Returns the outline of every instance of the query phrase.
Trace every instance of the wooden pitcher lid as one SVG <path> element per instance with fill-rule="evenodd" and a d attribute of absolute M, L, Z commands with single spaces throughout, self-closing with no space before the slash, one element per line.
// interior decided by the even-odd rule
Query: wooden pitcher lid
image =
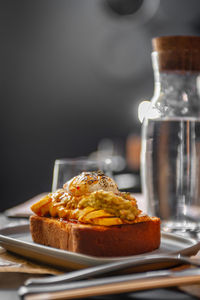
<path fill-rule="evenodd" d="M 176 70 L 185 71 L 200 71 L 200 36 L 160 36 L 162 37 L 157 37 L 152 40 L 153 51 L 157 52 L 158 58 L 159 69 L 162 71 Z"/>
<path fill-rule="evenodd" d="M 176 50 L 180 50 L 180 51 L 184 49 L 190 50 L 194 50 L 195 49 L 200 51 L 200 36 L 160 36 L 162 37 L 157 37 L 152 39 L 152 43 L 154 51 L 158 51 L 156 52 L 163 51 Z"/>

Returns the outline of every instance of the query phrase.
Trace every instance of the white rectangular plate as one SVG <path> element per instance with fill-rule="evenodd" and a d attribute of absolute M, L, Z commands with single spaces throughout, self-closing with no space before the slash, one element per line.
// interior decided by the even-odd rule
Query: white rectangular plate
<path fill-rule="evenodd" d="M 7 227 L 0 230 L 0 245 L 9 251 L 13 252 L 22 256 L 53 266 L 60 268 L 69 269 L 78 269 L 120 260 L 120 261 L 131 257 L 115 257 L 111 258 L 105 257 L 98 257 L 80 254 L 54 248 L 37 244 L 32 242 L 31 235 L 29 229 L 29 225 L 19 225 L 12 227 Z M 172 234 L 166 233 L 161 233 L 161 243 L 160 248 L 154 251 L 139 255 L 134 257 L 140 257 L 153 255 L 160 254 L 179 254 L 187 256 L 195 255 L 200 249 L 200 242 L 180 236 Z"/>

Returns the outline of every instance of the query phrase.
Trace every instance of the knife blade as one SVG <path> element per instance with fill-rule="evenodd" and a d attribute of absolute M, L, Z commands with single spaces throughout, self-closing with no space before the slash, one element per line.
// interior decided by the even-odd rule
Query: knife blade
<path fill-rule="evenodd" d="M 133 268 L 150 265 L 154 265 L 153 269 L 160 268 L 161 270 L 161 264 L 165 264 L 165 268 L 169 263 L 176 265 L 181 264 L 188 264 L 198 266 L 200 267 L 200 259 L 193 259 L 179 255 L 161 255 L 143 256 L 137 259 L 136 257 L 120 261 L 113 262 L 83 269 L 70 272 L 65 274 L 54 276 L 49 276 L 45 278 L 29 278 L 25 283 L 26 286 L 35 286 L 49 284 L 47 285 L 58 283 L 64 283 L 77 280 L 84 279 L 90 277 L 99 275 L 106 274 L 116 271 L 126 270 L 129 268 Z"/>
<path fill-rule="evenodd" d="M 176 272 L 168 270 L 145 272 L 137 274 L 107 277 L 98 279 L 83 280 L 81 281 L 66 283 L 50 285 L 36 286 L 22 286 L 18 291 L 19 296 L 27 298 L 24 299 L 34 299 L 63 299 L 61 298 L 51 298 L 52 295 L 59 292 L 65 292 L 66 299 L 66 295 L 70 295 L 69 292 L 83 291 L 83 292 L 89 289 L 102 291 L 103 290 L 107 290 L 108 294 L 111 292 L 114 294 L 119 292 L 119 287 L 125 287 L 128 285 L 131 289 L 130 283 L 134 284 L 135 283 L 143 282 L 154 279 L 164 279 L 168 278 L 172 279 L 170 282 L 171 285 L 176 285 L 174 284 L 178 281 L 174 279 L 181 279 L 185 278 L 184 282 L 189 282 L 192 280 L 195 282 L 200 282 L 200 268 L 193 268 L 185 270 Z M 41 297 L 40 298 L 36 298 L 37 295 Z M 50 298 L 47 296 L 48 294 Z M 45 298 L 42 297 L 45 296 Z"/>

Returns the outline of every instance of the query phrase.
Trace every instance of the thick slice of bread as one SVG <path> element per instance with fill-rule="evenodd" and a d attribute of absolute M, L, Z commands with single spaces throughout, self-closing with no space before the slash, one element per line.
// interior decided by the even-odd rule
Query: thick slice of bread
<path fill-rule="evenodd" d="M 158 248 L 160 244 L 160 219 L 155 217 L 149 217 L 144 221 L 138 219 L 136 223 L 132 224 L 128 224 L 109 226 L 90 225 L 70 222 L 53 218 L 40 217 L 33 215 L 30 219 L 30 227 L 33 241 L 37 243 L 49 246 L 74 252 L 96 256 L 125 256 L 139 254 L 151 251 Z"/>

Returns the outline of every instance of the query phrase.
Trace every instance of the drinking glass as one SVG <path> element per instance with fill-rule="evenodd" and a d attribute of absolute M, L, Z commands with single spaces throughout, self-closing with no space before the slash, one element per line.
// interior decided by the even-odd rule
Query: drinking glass
<path fill-rule="evenodd" d="M 110 170 L 110 162 L 107 160 L 90 160 L 87 158 L 83 157 L 79 158 L 75 158 L 71 159 L 71 158 L 56 159 L 54 166 L 53 177 L 52 188 L 52 192 L 56 191 L 58 189 L 62 188 L 64 183 L 65 183 L 72 178 L 77 175 L 84 171 L 95 171 L 100 170 L 107 174 L 111 175 Z"/>

